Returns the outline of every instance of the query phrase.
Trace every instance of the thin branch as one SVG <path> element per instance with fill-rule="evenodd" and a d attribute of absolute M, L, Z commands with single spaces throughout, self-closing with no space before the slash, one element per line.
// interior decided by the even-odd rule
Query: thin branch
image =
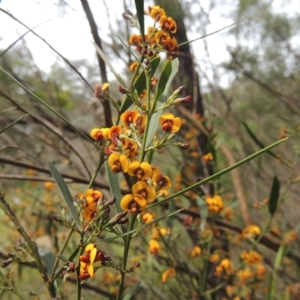
<path fill-rule="evenodd" d="M 77 70 L 75 66 L 74 66 L 62 55 L 54 48 L 44 39 L 36 33 L 26 25 L 18 19 L 11 14 L 4 10 L 0 8 L 0 12 L 1 11 L 28 29 L 36 36 L 40 39 L 46 44 L 60 57 L 74 70 L 78 75 L 86 84 L 93 92 L 93 88 L 92 87 L 79 71 Z"/>
<path fill-rule="evenodd" d="M 50 176 L 50 170 L 47 169 L 39 166 L 10 159 L 0 156 L 0 162 L 8 164 L 17 166 L 23 168 L 35 170 L 42 173 L 49 174 Z M 61 173 L 62 177 L 67 180 L 72 180 L 73 182 L 85 184 L 89 184 L 89 179 L 84 178 L 70 175 L 65 173 Z M 22 180 L 34 180 L 39 177 L 32 177 L 32 178 L 28 176 L 19 177 L 19 175 L 10 175 L 2 174 L 1 173 L 0 178 L 6 179 L 5 178 L 11 179 Z M 93 185 L 95 187 L 96 187 L 108 190 L 110 189 L 108 185 L 101 183 L 95 181 Z M 125 194 L 129 192 L 126 190 L 121 190 L 121 192 Z M 51 177 L 49 177 L 47 181 L 51 181 Z M 37 181 L 39 181 L 38 178 Z"/>
<path fill-rule="evenodd" d="M 60 138 L 64 143 L 68 145 L 73 152 L 74 152 L 81 162 L 85 169 L 89 177 L 91 177 L 90 171 L 89 170 L 83 158 L 77 150 L 76 148 L 66 136 L 55 126 L 45 119 L 34 113 L 25 108 L 25 107 L 20 105 L 8 95 L 1 91 L 0 92 L 0 97 L 1 95 L 4 97 L 16 106 L 20 110 L 28 114 L 35 120 L 43 125 L 52 132 Z"/>
<path fill-rule="evenodd" d="M 241 234 L 243 230 L 239 227 L 231 224 L 219 218 L 214 218 L 214 223 L 218 226 L 228 229 L 237 233 Z M 267 236 L 263 236 L 259 242 L 262 245 L 266 247 L 275 252 L 277 252 L 281 245 L 280 244 L 273 241 L 268 237 Z M 199 219 L 201 218 L 199 213 L 191 210 L 185 209 L 179 213 L 181 214 L 185 214 L 193 217 Z M 299 267 L 300 265 L 300 256 L 298 256 L 290 251 L 289 250 L 286 254 L 287 257 L 296 262 Z M 176 205 L 175 209 L 178 210 L 183 208 L 182 206 Z M 211 221 L 211 217 L 207 217 L 209 218 L 207 219 Z"/>

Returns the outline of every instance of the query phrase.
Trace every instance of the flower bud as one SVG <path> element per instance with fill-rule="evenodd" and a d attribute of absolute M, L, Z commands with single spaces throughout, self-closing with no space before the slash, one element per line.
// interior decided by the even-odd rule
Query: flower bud
<path fill-rule="evenodd" d="M 127 15 L 134 17 L 133 13 L 128 9 L 125 10 L 127 11 L 125 11 Z"/>
<path fill-rule="evenodd" d="M 104 94 L 103 93 L 102 88 L 101 86 L 97 84 L 95 87 L 94 95 L 99 99 L 103 99 Z"/>
<path fill-rule="evenodd" d="M 173 101 L 173 104 L 185 104 L 191 101 L 192 97 L 189 95 L 183 98 L 178 98 Z"/>
<path fill-rule="evenodd" d="M 113 198 L 105 202 L 105 205 L 108 206 L 112 205 L 116 203 L 116 198 Z"/>
<path fill-rule="evenodd" d="M 191 95 L 189 95 L 184 98 L 183 99 L 181 103 L 185 103 L 183 104 L 190 102 L 192 98 Z"/>
<path fill-rule="evenodd" d="M 140 266 L 140 262 L 136 262 L 135 265 L 136 268 L 139 268 Z"/>
<path fill-rule="evenodd" d="M 0 251 L 0 258 L 7 259 L 5 258 L 9 258 L 8 254 Z"/>
<path fill-rule="evenodd" d="M 64 208 L 62 208 L 61 213 L 62 219 L 66 220 L 66 212 Z"/>
<path fill-rule="evenodd" d="M 61 219 L 60 215 L 56 214 L 51 214 L 51 219 L 52 219 L 57 222 L 61 222 Z"/>
<path fill-rule="evenodd" d="M 129 19 L 129 18 L 126 13 L 125 14 L 123 11 L 122 16 L 124 19 Z"/>
<path fill-rule="evenodd" d="M 114 216 L 106 225 L 106 226 L 110 226 L 111 227 L 115 225 L 116 224 L 124 224 L 128 221 L 124 222 L 126 221 L 122 218 L 124 218 L 128 212 L 126 210 L 125 212 L 121 212 Z M 125 223 L 122 223 L 123 222 Z"/>
<path fill-rule="evenodd" d="M 147 53 L 148 56 L 152 57 L 153 55 L 153 51 L 152 50 L 148 50 Z"/>
<path fill-rule="evenodd" d="M 173 133 L 169 135 L 167 139 L 167 140 L 171 140 L 175 138 L 176 135 Z"/>
<path fill-rule="evenodd" d="M 117 224 L 118 224 L 122 225 L 128 223 L 128 218 L 124 218 L 119 220 L 118 219 Z"/>
<path fill-rule="evenodd" d="M 115 217 L 118 221 L 119 220 L 126 216 L 128 212 L 129 211 L 126 211 L 118 213 Z"/>
<path fill-rule="evenodd" d="M 128 93 L 126 89 L 120 85 L 119 85 L 118 89 L 120 93 L 125 94 L 127 94 Z"/>
<path fill-rule="evenodd" d="M 191 144 L 184 144 L 179 142 L 175 144 L 180 147 L 180 148 L 184 150 L 189 149 L 190 145 Z"/>
<path fill-rule="evenodd" d="M 69 269 L 71 272 L 75 271 L 76 265 L 74 262 L 71 262 L 69 265 Z"/>
<path fill-rule="evenodd" d="M 90 263 L 90 256 L 86 255 L 81 255 L 80 257 L 80 261 L 84 263 Z"/>
<path fill-rule="evenodd" d="M 186 87 L 184 86 L 179 87 L 177 90 L 176 89 L 174 93 L 180 94 L 181 93 L 185 90 Z"/>
<path fill-rule="evenodd" d="M 112 152 L 109 147 L 105 147 L 104 150 L 105 153 L 108 157 Z"/>
<path fill-rule="evenodd" d="M 90 275 L 87 273 L 83 273 L 82 275 L 81 273 L 79 277 L 80 281 L 84 281 L 88 279 L 89 277 L 90 279 Z"/>
<path fill-rule="evenodd" d="M 6 260 L 1 264 L 1 267 L 6 267 L 12 263 L 13 262 L 12 258 L 10 258 Z"/>
<path fill-rule="evenodd" d="M 102 251 L 98 251 L 96 256 L 95 261 L 99 261 L 103 262 L 105 259 L 104 253 Z"/>

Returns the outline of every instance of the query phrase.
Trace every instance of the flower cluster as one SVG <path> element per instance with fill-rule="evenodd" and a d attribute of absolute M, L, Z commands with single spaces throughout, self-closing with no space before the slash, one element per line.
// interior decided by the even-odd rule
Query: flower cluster
<path fill-rule="evenodd" d="M 234 272 L 234 270 L 232 262 L 228 258 L 224 258 L 216 268 L 216 272 L 215 272 L 217 276 L 232 275 Z"/>
<path fill-rule="evenodd" d="M 88 244 L 84 250 L 85 254 L 80 256 L 80 275 L 79 277 L 80 281 L 84 281 L 91 277 L 93 277 L 96 270 L 100 268 L 105 262 L 109 260 L 107 256 L 101 251 L 100 251 L 96 248 L 94 244 Z"/>
<path fill-rule="evenodd" d="M 224 207 L 224 204 L 222 198 L 218 195 L 214 195 L 213 197 L 209 196 L 206 197 L 206 202 L 209 212 L 214 213 L 218 213 L 222 211 Z"/>
<path fill-rule="evenodd" d="M 262 260 L 262 256 L 258 253 L 256 251 L 252 250 L 253 251 L 243 251 L 240 256 L 240 257 L 244 263 L 244 264 L 243 268 L 237 271 L 236 276 L 235 283 L 236 281 L 236 287 L 240 288 L 241 292 L 246 292 L 246 287 L 245 289 L 246 283 L 248 287 L 253 285 L 256 289 L 258 286 L 259 282 L 264 280 L 265 278 L 266 270 L 265 266 L 261 264 Z"/>
<path fill-rule="evenodd" d="M 241 234 L 243 238 L 248 239 L 254 238 L 259 235 L 261 231 L 259 227 L 255 225 L 248 225 L 242 232 Z"/>
<path fill-rule="evenodd" d="M 147 32 L 144 37 L 144 41 L 142 36 L 138 34 L 132 34 L 129 39 L 129 44 L 136 46 L 136 50 L 142 54 L 146 56 L 152 57 L 156 55 L 159 51 L 164 50 L 168 52 L 173 52 L 177 51 L 179 47 L 175 38 L 170 35 L 176 33 L 177 29 L 177 25 L 173 18 L 167 16 L 165 12 L 161 7 L 157 6 L 149 7 L 146 13 L 153 19 L 154 23 L 153 26 L 148 27 Z M 126 18 L 129 19 L 134 26 L 138 26 L 131 12 L 127 11 L 127 14 L 122 15 Z"/>
<path fill-rule="evenodd" d="M 243 251 L 240 256 L 242 260 L 244 260 L 247 265 L 251 265 L 259 263 L 262 261 L 262 256 L 258 253 L 256 251 L 252 250 L 253 251 Z"/>
<path fill-rule="evenodd" d="M 168 190 L 171 186 L 171 181 L 169 177 L 162 174 L 156 166 L 152 166 L 147 162 L 136 160 L 136 156 L 140 154 L 143 142 L 145 126 L 148 117 L 145 112 L 134 109 L 123 112 L 120 117 L 121 125 L 115 125 L 110 128 L 93 128 L 90 134 L 91 136 L 103 151 L 108 158 L 107 162 L 112 171 L 116 173 L 127 173 L 132 179 L 134 183 L 131 188 L 131 193 L 124 196 L 121 201 L 120 206 L 123 211 L 130 211 L 133 213 L 137 213 L 145 209 L 148 204 L 153 202 L 157 197 L 168 196 Z M 147 151 L 159 148 L 168 143 L 170 139 L 174 138 L 174 134 L 181 128 L 181 119 L 170 113 L 165 113 L 160 116 L 159 123 L 161 125 L 162 135 L 161 139 L 157 134 L 155 140 L 148 146 Z M 84 216 L 89 222 L 93 217 L 95 205 L 92 201 L 88 201 Z M 183 89 L 180 88 L 173 93 L 166 103 L 174 101 L 178 95 Z M 173 143 L 182 148 L 186 148 L 188 146 L 180 143 Z"/>
<path fill-rule="evenodd" d="M 173 275 L 173 276 L 176 275 L 176 270 L 174 268 L 170 268 L 166 270 L 162 275 L 161 282 L 164 283 L 168 280 L 169 277 Z"/>
<path fill-rule="evenodd" d="M 77 195 L 76 198 L 80 217 L 84 225 L 85 230 L 90 229 L 98 233 L 104 230 L 104 228 L 111 227 L 117 224 L 124 224 L 129 220 L 125 217 L 128 212 L 121 212 L 110 218 L 110 206 L 114 204 L 116 200 L 115 198 L 105 201 L 103 197 L 102 192 L 92 189 L 88 189 L 86 193 Z"/>
<path fill-rule="evenodd" d="M 149 247 L 148 250 L 150 254 L 157 254 L 160 252 L 161 248 L 161 246 L 158 240 L 163 236 L 168 235 L 171 233 L 170 228 L 162 228 L 157 226 L 152 230 L 151 239 L 149 243 Z"/>
<path fill-rule="evenodd" d="M 81 200 L 82 213 L 83 219 L 87 222 L 91 222 L 93 219 L 95 215 L 97 208 L 98 204 L 103 201 L 103 196 L 101 192 L 96 190 L 88 189 L 86 193 L 87 194 L 81 194 L 76 196 Z"/>
<path fill-rule="evenodd" d="M 190 255 L 190 257 L 194 258 L 199 256 L 201 253 L 201 248 L 198 246 L 194 246 L 194 247 L 191 252 Z"/>

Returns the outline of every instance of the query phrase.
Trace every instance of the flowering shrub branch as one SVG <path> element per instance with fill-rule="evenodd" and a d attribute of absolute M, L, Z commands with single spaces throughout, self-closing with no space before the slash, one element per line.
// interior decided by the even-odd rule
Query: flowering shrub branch
<path fill-rule="evenodd" d="M 93 142 L 60 114 L 2 69 L 1 70 L 38 101 L 71 126 L 93 145 L 93 150 L 99 157 L 98 164 L 85 189 L 73 198 L 63 177 L 52 163 L 48 163 L 50 171 L 55 180 L 67 207 L 68 211 L 63 208 L 60 213 L 52 213 L 51 218 L 58 226 L 69 229 L 63 245 L 55 256 L 52 252 L 53 262 L 50 269 L 46 268 L 36 245 L 30 238 L 1 194 L 0 199 L 1 207 L 14 223 L 25 240 L 15 247 L 15 251 L 22 251 L 23 256 L 12 253 L 0 253 L 0 257 L 6 259 L 1 266 L 6 267 L 14 262 L 34 262 L 52 299 L 63 299 L 64 284 L 68 277 L 75 276 L 77 282 L 76 299 L 82 299 L 82 286 L 84 282 L 92 280 L 97 274 L 112 271 L 118 273 L 113 292 L 117 300 L 123 299 L 128 283 L 127 278 L 143 266 L 143 262 L 129 260 L 135 239 L 140 238 L 148 252 L 153 263 L 161 262 L 164 269 L 161 273 L 160 283 L 164 285 L 176 281 L 190 287 L 193 292 L 185 291 L 187 296 L 197 299 L 214 295 L 221 290 L 233 299 L 240 299 L 244 294 L 243 286 L 248 283 L 250 290 L 257 284 L 264 282 L 267 270 L 263 263 L 263 256 L 259 248 L 259 243 L 270 229 L 280 199 L 280 184 L 275 176 L 269 199 L 269 217 L 267 225 L 263 228 L 251 223 L 239 233 L 237 239 L 249 247 L 241 252 L 236 261 L 230 258 L 228 252 L 214 247 L 215 237 L 222 235 L 216 225 L 220 224 L 220 218 L 232 221 L 233 209 L 227 205 L 220 188 L 215 195 L 200 195 L 199 188 L 273 148 L 286 140 L 282 139 L 262 149 L 240 161 L 206 178 L 183 186 L 182 173 L 176 178 L 175 174 L 167 173 L 168 160 L 159 164 L 155 157 L 171 145 L 175 155 L 180 151 L 189 151 L 190 144 L 178 135 L 187 123 L 184 119 L 174 114 L 173 108 L 191 102 L 191 95 L 184 95 L 184 86 L 177 87 L 175 91 L 169 91 L 172 82 L 178 70 L 179 61 L 176 56 L 179 46 L 174 35 L 177 30 L 177 24 L 171 16 L 167 16 L 163 8 L 156 6 L 150 7 L 144 12 L 140 5 L 144 1 L 137 1 L 138 17 L 128 10 L 123 14 L 124 19 L 140 33 L 131 35 L 128 42 L 134 48 L 136 61 L 128 67 L 133 74 L 128 85 L 115 70 L 103 52 L 97 36 L 94 35 L 97 50 L 103 71 L 103 63 L 107 64 L 119 83 L 118 92 L 124 96 L 120 104 L 108 94 L 109 84 L 104 76 L 103 83 L 95 87 L 95 96 L 103 103 L 106 120 L 104 128 L 97 124 L 89 131 Z M 190 234 L 191 245 L 189 251 L 183 250 L 182 245 L 176 246 L 176 238 L 180 237 L 173 233 L 173 216 L 182 211 L 176 207 L 175 199 L 187 200 L 183 197 L 188 198 L 189 203 L 197 202 L 197 219 L 201 215 L 199 223 L 195 224 L 191 214 L 181 221 L 180 226 L 192 228 L 196 233 L 196 239 Z M 278 251 L 270 284 L 269 300 L 273 297 L 275 292 L 279 268 L 288 249 L 296 237 L 292 232 L 287 234 Z M 96 178 L 104 165 L 111 196 L 95 188 Z M 205 162 L 215 164 L 215 153 L 207 152 L 200 158 Z M 108 252 L 105 247 L 114 241 L 120 242 L 116 251 Z M 151 19 L 152 23 L 144 32 L 144 14 Z M 137 282 L 126 295 L 133 295 L 139 288 L 141 282 Z M 126 179 L 127 189 L 121 189 L 120 174 Z M 81 1 L 87 14 L 91 13 L 87 1 Z M 115 119 L 111 116 L 110 105 L 115 107 L 117 114 Z M 161 221 L 168 219 L 169 227 L 161 227 Z M 214 282 L 212 283 L 210 268 L 213 268 Z M 170 210 L 163 215 L 166 204 Z M 46 189 L 51 190 L 53 185 L 48 183 Z M 177 274 L 182 274 L 182 279 L 177 280 Z M 163 63 L 162 52 L 167 57 Z M 15 125 L 19 119 L 5 129 Z M 18 290 L 12 290 L 18 295 Z M 224 238 L 230 238 L 224 234 Z"/>

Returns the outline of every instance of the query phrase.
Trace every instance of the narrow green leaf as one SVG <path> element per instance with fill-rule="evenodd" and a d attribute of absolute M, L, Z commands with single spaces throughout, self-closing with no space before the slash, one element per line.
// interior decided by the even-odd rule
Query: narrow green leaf
<path fill-rule="evenodd" d="M 166 101 L 169 88 L 174 78 L 178 71 L 179 62 L 178 57 L 170 62 L 169 59 L 166 63 L 162 72 L 162 74 L 159 80 L 158 86 L 154 102 L 153 101 L 152 113 L 158 104 L 160 106 L 159 107 Z M 160 110 L 153 114 L 152 114 L 148 131 L 146 143 L 146 147 L 148 147 L 152 141 L 153 138 L 156 133 L 158 125 L 159 125 L 159 119 L 161 115 L 163 110 Z"/>
<path fill-rule="evenodd" d="M 135 0 L 135 4 L 137 12 L 137 14 L 139 22 L 141 34 L 144 41 L 144 0 Z"/>
<path fill-rule="evenodd" d="M 141 94 L 144 90 L 146 87 L 146 77 L 144 72 L 141 72 L 141 73 L 138 78 L 134 84 L 134 86 L 139 95 L 140 94 Z M 150 61 L 150 77 L 152 77 L 157 69 L 158 65 L 159 65 L 160 61 L 161 60 L 159 56 L 156 57 Z"/>
<path fill-rule="evenodd" d="M 175 202 L 175 200 L 171 200 L 169 203 L 169 211 L 170 213 L 174 212 L 176 207 Z M 167 223 L 167 228 L 170 228 L 172 231 L 174 220 L 174 218 L 168 218 Z M 169 238 L 171 238 L 171 235 L 169 235 Z"/>
<path fill-rule="evenodd" d="M 273 277 L 272 273 L 269 273 L 268 276 L 267 283 L 268 287 L 267 292 L 267 300 L 272 300 L 272 297 L 271 299 L 273 291 L 272 289 L 273 283 Z"/>
<path fill-rule="evenodd" d="M 246 130 L 249 135 L 256 144 L 261 148 L 265 148 L 265 145 L 260 141 L 258 139 L 248 126 L 245 122 L 242 122 L 242 123 Z M 267 152 L 266 150 L 267 153 L 276 158 L 277 158 L 277 155 L 273 153 L 274 152 L 268 150 Z"/>
<path fill-rule="evenodd" d="M 25 24 L 21 22 L 18 18 L 14 17 L 13 15 L 6 11 L 0 8 L 0 12 L 1 11 L 17 22 L 23 26 L 28 29 L 43 42 L 53 51 L 66 62 L 66 64 L 70 66 L 72 70 L 74 70 L 77 74 L 83 81 L 91 90 L 92 91 L 94 91 L 93 87 L 92 87 L 77 69 L 74 65 L 73 65 L 61 54 L 56 50 L 44 39 L 31 29 Z"/>
<path fill-rule="evenodd" d="M 172 216 L 184 210 L 184 208 L 183 208 L 171 213 L 170 213 L 166 215 L 156 219 L 139 227 L 122 234 L 114 237 L 103 240 L 100 242 L 93 243 L 96 245 L 97 244 L 101 244 L 109 242 L 122 237 L 132 234 L 145 228 L 162 220 Z"/>
<path fill-rule="evenodd" d="M 201 213 L 200 232 L 204 231 L 206 225 L 206 221 L 208 216 L 208 211 L 206 203 L 201 197 L 197 196 L 196 200 Z"/>
<path fill-rule="evenodd" d="M 40 26 L 52 20 L 53 19 L 50 19 L 46 21 L 41 23 L 38 25 L 33 27 L 23 34 L 11 44 L 4 50 L 0 53 L 0 57 L 1 57 L 13 47 L 22 39 L 29 33 L 33 31 L 33 29 L 35 29 Z"/>
<path fill-rule="evenodd" d="M 108 66 L 110 70 L 114 75 L 116 79 L 121 85 L 125 86 L 125 82 L 120 75 L 116 72 L 109 59 L 96 43 L 93 42 L 94 46 L 95 46 L 96 50 L 99 55 L 103 60 L 107 66 Z"/>
<path fill-rule="evenodd" d="M 285 244 L 281 245 L 277 252 L 274 264 L 274 271 L 278 271 L 278 268 L 279 270 L 281 264 L 282 264 L 283 259 L 285 256 L 286 252 L 288 248 L 287 249 L 287 245 L 283 245 Z"/>
<path fill-rule="evenodd" d="M 105 164 L 105 168 L 107 176 L 109 183 L 111 193 L 114 198 L 116 198 L 115 208 L 116 208 L 117 213 L 121 212 L 120 203 L 122 196 L 120 188 L 119 179 L 117 174 L 113 172 L 112 171 L 110 167 L 108 165 L 106 161 Z"/>
<path fill-rule="evenodd" d="M 56 256 L 47 249 L 43 248 L 38 248 L 38 253 L 39 251 L 40 256 L 44 263 L 48 272 L 53 268 L 56 258 Z"/>
<path fill-rule="evenodd" d="M 87 136 L 80 130 L 69 121 L 63 116 L 55 110 L 49 105 L 36 95 L 32 92 L 26 87 L 2 68 L 0 66 L 0 69 L 4 74 L 10 78 L 23 89 L 32 96 L 40 103 L 44 106 L 46 107 L 57 116 L 68 124 L 76 131 L 86 140 L 95 146 L 95 145 L 94 141 Z"/>
<path fill-rule="evenodd" d="M 13 126 L 20 121 L 30 115 L 28 114 L 25 115 L 19 118 L 3 128 L 3 129 L 0 130 L 0 134 L 1 134 L 7 130 L 11 127 Z"/>
<path fill-rule="evenodd" d="M 275 295 L 277 288 L 278 275 L 278 271 L 282 263 L 284 257 L 289 246 L 282 244 L 278 250 L 276 256 L 274 264 L 274 269 L 272 273 L 270 273 L 269 279 L 268 290 L 267 300 L 271 300 L 275 299 Z"/>
<path fill-rule="evenodd" d="M 272 148 L 282 143 L 283 142 L 288 140 L 288 138 L 284 138 L 272 144 L 265 148 L 260 150 L 240 161 L 236 163 L 231 166 L 220 171 L 211 176 L 207 177 L 207 178 L 192 185 L 172 195 L 168 196 L 162 200 L 158 202 L 152 204 L 147 207 L 147 208 L 151 208 L 167 201 L 175 197 L 183 194 L 187 192 L 188 191 L 200 186 L 217 178 L 240 166 L 241 165 L 251 160 Z"/>
<path fill-rule="evenodd" d="M 159 119 L 162 113 L 162 110 L 157 111 L 159 112 L 154 113 L 151 117 L 149 128 L 147 135 L 146 143 L 146 147 L 149 147 L 152 141 L 152 140 L 156 133 L 159 123 Z M 160 100 L 164 101 L 168 98 L 167 97 L 163 95 L 164 96 L 161 96 Z"/>
<path fill-rule="evenodd" d="M 68 262 L 70 260 L 65 257 L 65 256 L 58 254 L 56 257 L 65 262 Z"/>
<path fill-rule="evenodd" d="M 59 172 L 57 170 L 52 163 L 48 162 L 49 167 L 50 171 L 56 182 L 59 188 L 63 198 L 65 201 L 72 217 L 76 224 L 78 229 L 81 230 L 81 225 L 78 214 L 73 202 L 73 198 L 63 178 Z"/>
<path fill-rule="evenodd" d="M 280 189 L 280 183 L 277 177 L 278 176 L 274 176 L 273 181 L 269 198 L 268 208 L 270 213 L 272 217 L 273 216 L 277 208 L 278 201 L 279 197 Z"/>
<path fill-rule="evenodd" d="M 141 72 L 138 77 L 134 84 L 134 87 L 137 92 L 139 95 L 145 90 L 146 86 L 146 77 L 144 72 Z M 158 56 L 151 60 L 150 65 L 150 76 L 152 77 L 157 69 L 160 62 L 160 57 Z M 130 98 L 128 96 L 123 103 L 120 109 L 120 113 L 122 113 L 128 109 L 132 104 L 132 102 Z"/>
<path fill-rule="evenodd" d="M 168 59 L 165 64 L 164 66 L 160 77 L 158 83 L 155 96 L 154 99 L 154 103 L 156 103 L 159 98 L 164 92 L 168 83 L 169 82 L 173 67 L 173 65 L 174 65 L 176 60 L 178 60 L 179 59 L 175 59 L 173 64 L 171 63 L 174 61 L 172 61 Z M 174 76 L 176 74 L 175 72 Z M 171 83 L 172 79 L 170 82 Z"/>
<path fill-rule="evenodd" d="M 141 280 L 137 282 L 123 298 L 122 300 L 131 300 L 135 293 L 141 284 L 142 282 Z"/>
<path fill-rule="evenodd" d="M 178 45 L 179 47 L 184 45 L 189 44 L 193 42 L 198 40 L 203 39 L 209 36 L 214 35 L 214 34 L 224 30 L 225 29 L 226 29 L 235 25 L 245 20 L 246 19 L 241 19 L 243 20 L 240 20 L 230 25 L 224 27 L 220 29 L 205 35 L 192 40 L 181 43 Z"/>

